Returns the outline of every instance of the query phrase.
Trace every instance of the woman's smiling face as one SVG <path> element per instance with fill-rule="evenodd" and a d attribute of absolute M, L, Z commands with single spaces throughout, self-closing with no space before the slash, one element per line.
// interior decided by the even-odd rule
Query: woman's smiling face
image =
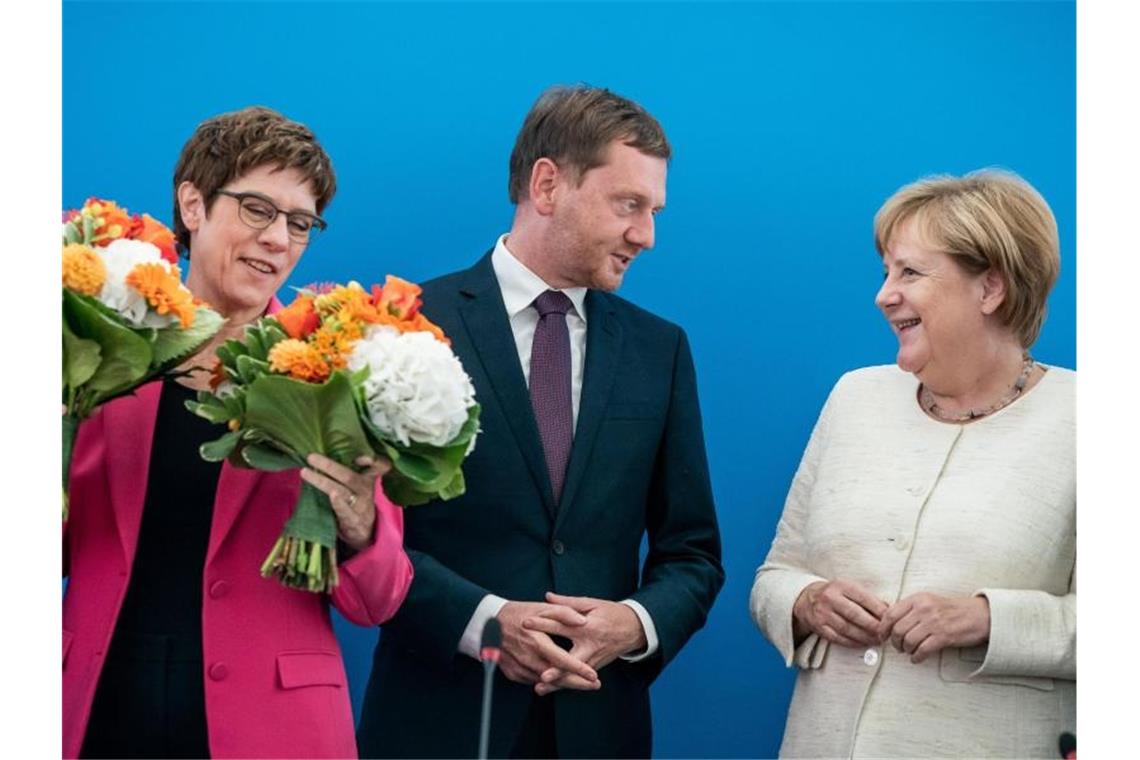
<path fill-rule="evenodd" d="M 967 273 L 950 255 L 934 249 L 920 239 L 913 218 L 901 225 L 887 246 L 883 256 L 884 282 L 874 300 L 895 332 L 899 343 L 897 361 L 899 367 L 928 383 L 932 375 L 940 376 L 967 357 L 977 355 L 975 344 L 984 337 L 986 315 L 983 310 L 984 276 Z"/>
<path fill-rule="evenodd" d="M 306 246 L 291 239 L 288 233 L 286 215 L 280 213 L 266 229 L 259 230 L 247 225 L 239 216 L 240 201 L 227 195 L 217 195 L 207 215 L 204 200 L 191 184 L 179 191 L 188 195 L 185 199 L 180 198 L 183 220 L 191 235 L 190 266 L 187 285 L 194 294 L 226 316 L 253 318 L 262 312 L 293 270 Z M 279 170 L 271 165 L 263 165 L 233 180 L 221 189 L 235 193 L 255 193 L 265 197 L 282 210 L 316 213 L 316 199 L 310 182 L 296 169 Z"/>

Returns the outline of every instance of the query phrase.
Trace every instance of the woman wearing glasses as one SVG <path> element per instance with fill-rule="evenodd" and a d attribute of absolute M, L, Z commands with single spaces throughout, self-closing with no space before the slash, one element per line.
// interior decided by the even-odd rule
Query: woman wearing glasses
<path fill-rule="evenodd" d="M 70 518 L 64 536 L 64 560 L 69 579 L 63 610 L 63 753 L 65 757 L 354 757 L 356 752 L 347 681 L 327 608 L 330 602 L 355 623 L 372 627 L 392 616 L 406 595 L 413 570 L 402 548 L 402 514 L 384 498 L 378 484 L 389 463 L 360 461 L 360 474 L 314 454 L 307 470 L 266 473 L 202 461 L 197 447 L 218 435 L 218 428 L 186 411 L 184 403 L 208 385 L 210 371 L 190 365 L 187 377 L 156 382 L 103 407 L 80 428 L 72 466 Z M 245 325 L 279 306 L 275 296 L 315 233 L 326 227 L 319 215 L 335 193 L 335 176 L 328 157 L 307 128 L 265 108 L 247 108 L 202 122 L 183 149 L 174 174 L 174 230 L 190 263 L 187 287 L 229 319 L 214 345 L 242 333 Z M 327 492 L 337 515 L 340 543 L 340 585 L 327 596 L 291 589 L 260 577 L 257 569 L 276 539 L 298 495 L 302 478 Z M 212 365 L 213 345 L 188 364 Z"/>

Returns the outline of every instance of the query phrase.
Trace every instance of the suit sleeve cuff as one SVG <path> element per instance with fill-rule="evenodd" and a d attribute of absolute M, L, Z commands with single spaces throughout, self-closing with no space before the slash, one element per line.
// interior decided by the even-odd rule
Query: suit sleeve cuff
<path fill-rule="evenodd" d="M 646 638 L 647 646 L 643 651 L 620 656 L 620 659 L 633 663 L 646 659 L 656 653 L 659 647 L 659 642 L 654 622 L 645 607 L 633 599 L 625 599 L 620 602 L 626 605 L 634 611 L 641 623 Z"/>
<path fill-rule="evenodd" d="M 459 652 L 478 660 L 483 628 L 490 619 L 496 617 L 501 609 L 509 600 L 488 593 L 480 602 L 471 617 L 461 637 L 458 648 Z"/>

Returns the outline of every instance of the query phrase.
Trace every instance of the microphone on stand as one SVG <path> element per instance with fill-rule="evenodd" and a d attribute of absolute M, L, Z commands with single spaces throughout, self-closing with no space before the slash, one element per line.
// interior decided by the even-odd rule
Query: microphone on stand
<path fill-rule="evenodd" d="M 497 618 L 491 617 L 486 623 L 482 632 L 479 658 L 483 662 L 484 674 L 484 683 L 480 729 L 479 752 L 478 756 L 481 760 L 485 760 L 488 756 L 488 746 L 492 696 L 493 674 L 501 655 L 502 635 L 501 626 Z"/>
<path fill-rule="evenodd" d="M 1059 738 L 1059 748 L 1061 757 L 1065 760 L 1076 760 L 1076 738 L 1074 734 L 1069 732 L 1062 732 Z"/>

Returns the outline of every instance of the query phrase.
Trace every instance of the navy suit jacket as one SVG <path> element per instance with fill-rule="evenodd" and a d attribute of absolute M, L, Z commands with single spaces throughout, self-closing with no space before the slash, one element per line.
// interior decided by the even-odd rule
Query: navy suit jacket
<path fill-rule="evenodd" d="M 653 619 L 659 639 L 657 654 L 634 664 L 619 659 L 601 670 L 602 689 L 592 692 L 565 690 L 544 698 L 554 700 L 558 754 L 562 757 L 648 757 L 652 749 L 648 685 L 703 623 L 723 583 L 720 541 L 708 472 L 692 358 L 684 331 L 616 296 L 591 289 L 586 296 L 587 349 L 578 420 L 561 504 L 554 502 L 537 426 L 490 253 L 473 267 L 424 284 L 424 313 L 443 328 L 473 381 L 483 413 L 477 447 L 464 465 L 467 493 L 455 500 L 411 508 L 406 511 L 405 544 L 416 570 L 411 589 L 397 616 L 383 626 L 363 707 L 358 737 L 362 757 L 473 757 L 477 752 L 483 666 L 456 649 L 477 604 L 490 592 L 513 601 L 542 601 L 546 591 L 616 600 L 632 598 L 644 606 Z M 532 687 L 511 682 L 496 676 L 489 753 L 501 757 L 510 753 L 533 694 Z M 647 537 L 647 555 L 640 561 L 643 537 Z"/>

